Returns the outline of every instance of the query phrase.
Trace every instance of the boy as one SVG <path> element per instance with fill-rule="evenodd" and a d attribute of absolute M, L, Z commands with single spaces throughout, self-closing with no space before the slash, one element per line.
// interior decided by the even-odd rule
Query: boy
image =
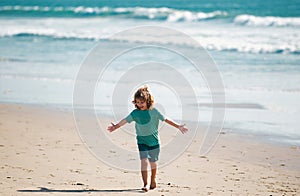
<path fill-rule="evenodd" d="M 142 179 L 144 184 L 142 189 L 146 192 L 148 191 L 147 184 L 148 186 L 148 173 L 147 169 L 149 160 L 151 168 L 151 175 L 150 190 L 156 188 L 156 179 L 157 163 L 160 150 L 158 131 L 159 120 L 164 121 L 174 127 L 179 129 L 183 134 L 189 130 L 183 126 L 186 125 L 179 125 L 174 122 L 170 120 L 165 118 L 158 110 L 153 107 L 154 101 L 153 97 L 149 92 L 147 87 L 143 87 L 138 89 L 134 96 L 133 104 L 135 105 L 136 109 L 131 112 L 128 116 L 116 124 L 111 123 L 112 125 L 106 128 L 111 132 L 128 123 L 135 121 L 136 135 L 139 152 L 141 163 L 141 169 Z"/>

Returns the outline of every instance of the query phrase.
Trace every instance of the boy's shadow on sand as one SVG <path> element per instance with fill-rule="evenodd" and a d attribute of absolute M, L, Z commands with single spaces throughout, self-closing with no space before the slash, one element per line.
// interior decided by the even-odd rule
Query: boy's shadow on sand
<path fill-rule="evenodd" d="M 31 190 L 18 190 L 18 192 L 26 192 L 35 193 L 48 192 L 52 192 L 69 193 L 74 193 L 97 192 L 116 192 L 137 192 L 144 193 L 144 191 L 140 189 L 112 189 L 108 190 L 102 189 L 104 190 L 91 189 L 73 190 L 68 190 L 50 189 L 43 187 L 37 187 L 41 189 Z"/>

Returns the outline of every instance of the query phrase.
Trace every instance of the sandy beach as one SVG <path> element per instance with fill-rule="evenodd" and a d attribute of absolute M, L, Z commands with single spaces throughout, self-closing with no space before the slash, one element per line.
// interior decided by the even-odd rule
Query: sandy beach
<path fill-rule="evenodd" d="M 72 113 L 66 111 L 32 106 L 9 104 L 0 104 L 0 122 L 1 174 L 0 195 L 44 195 L 48 194 L 57 195 L 136 195 L 140 194 L 151 195 L 299 195 L 300 181 L 300 146 L 282 146 L 257 142 L 254 138 L 234 135 L 226 132 L 221 135 L 216 145 L 210 153 L 205 156 L 201 156 L 194 150 L 193 145 L 200 141 L 195 140 L 189 149 L 180 157 L 168 165 L 159 169 L 157 177 L 158 187 L 154 190 L 144 193 L 140 190 L 142 183 L 139 173 L 123 171 L 110 167 L 97 159 L 89 151 L 82 142 L 77 132 Z M 166 132 L 170 128 L 165 125 Z"/>
<path fill-rule="evenodd" d="M 1 0 L 0 7 L 0 196 L 23 195 L 155 195 L 188 195 L 241 196 L 248 195 L 277 196 L 290 195 L 300 196 L 300 44 L 300 5 L 298 1 L 266 0 L 261 1 L 213 0 L 124 1 L 82 0 L 21 1 Z M 111 134 L 107 129 L 111 122 L 118 123 L 134 109 L 132 102 L 135 90 L 147 85 L 155 101 L 154 107 L 167 118 L 184 125 L 190 130 L 184 134 L 167 123 L 159 123 L 160 147 L 156 189 L 142 192 L 143 181 L 141 177 L 139 153 L 137 148 L 134 123 L 124 125 Z"/>

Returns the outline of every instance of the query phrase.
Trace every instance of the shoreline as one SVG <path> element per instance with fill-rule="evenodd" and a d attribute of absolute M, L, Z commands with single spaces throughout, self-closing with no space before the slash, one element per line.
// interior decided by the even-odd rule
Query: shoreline
<path fill-rule="evenodd" d="M 0 193 L 4 195 L 20 195 L 36 193 L 51 194 L 63 194 L 67 193 L 105 195 L 117 195 L 121 193 L 125 195 L 133 195 L 139 193 L 142 183 L 139 173 L 115 169 L 95 158 L 81 141 L 77 131 L 72 113 L 54 109 L 16 104 L 6 104 L 0 103 L 0 128 L 1 166 L 1 174 Z M 205 156 L 199 155 L 199 138 L 195 138 L 189 148 L 179 157 L 169 164 L 159 169 L 157 177 L 158 185 L 157 189 L 148 192 L 147 195 L 221 195 L 252 195 L 256 194 L 263 195 L 285 194 L 292 195 L 299 195 L 300 177 L 300 146 L 284 146 L 262 143 L 253 137 L 232 134 L 232 133 L 221 134 L 214 148 Z M 121 143 L 123 138 L 118 137 L 118 132 L 109 136 Z M 171 128 L 164 126 L 164 130 L 172 132 Z M 136 145 L 131 143 L 127 146 Z"/>
<path fill-rule="evenodd" d="M 244 139 L 249 138 L 254 138 L 254 140 L 260 143 L 275 146 L 279 146 L 290 147 L 288 146 L 296 147 L 300 148 L 300 144 L 299 142 L 293 143 L 287 142 L 293 140 L 293 138 L 287 136 L 277 135 L 272 135 L 264 133 L 252 134 L 251 132 L 253 131 L 242 130 L 238 130 L 223 126 L 223 128 L 220 132 L 220 135 L 225 134 L 235 135 L 237 137 L 243 137 Z M 0 100 L 0 105 L 15 105 L 26 106 L 39 109 L 45 109 L 51 111 L 65 112 L 73 115 L 73 110 L 72 105 L 61 105 L 30 103 L 19 103 L 1 102 Z M 109 115 L 104 113 L 97 113 L 97 117 L 108 119 L 112 119 L 113 118 Z M 199 126 L 207 126 L 205 121 L 205 123 L 199 123 Z M 235 104 L 239 107 L 243 106 L 243 104 Z M 189 123 L 193 124 L 196 122 L 191 122 Z M 230 110 L 233 107 L 229 107 Z M 252 105 L 250 104 L 250 105 L 252 109 Z M 248 104 L 246 104 L 247 108 Z M 98 111 L 97 109 L 96 112 Z"/>

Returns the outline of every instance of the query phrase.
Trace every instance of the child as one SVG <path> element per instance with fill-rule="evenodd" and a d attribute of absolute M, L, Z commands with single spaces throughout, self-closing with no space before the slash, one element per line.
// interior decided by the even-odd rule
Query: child
<path fill-rule="evenodd" d="M 147 169 L 149 160 L 151 168 L 151 178 L 150 189 L 156 188 L 156 180 L 155 182 L 156 174 L 156 170 L 157 166 L 156 162 L 158 158 L 160 150 L 159 142 L 158 129 L 159 120 L 164 121 L 169 124 L 177 128 L 183 133 L 187 132 L 189 130 L 183 126 L 186 125 L 179 125 L 174 122 L 170 120 L 165 118 L 158 110 L 153 107 L 154 101 L 153 97 L 149 92 L 147 86 L 139 88 L 134 95 L 134 100 L 132 101 L 136 108 L 127 117 L 122 120 L 117 124 L 113 124 L 106 129 L 111 132 L 124 125 L 133 121 L 135 121 L 136 134 L 137 142 L 141 164 L 141 170 L 142 178 L 144 185 L 142 189 L 146 192 L 148 191 L 147 184 L 148 186 L 148 173 Z"/>

